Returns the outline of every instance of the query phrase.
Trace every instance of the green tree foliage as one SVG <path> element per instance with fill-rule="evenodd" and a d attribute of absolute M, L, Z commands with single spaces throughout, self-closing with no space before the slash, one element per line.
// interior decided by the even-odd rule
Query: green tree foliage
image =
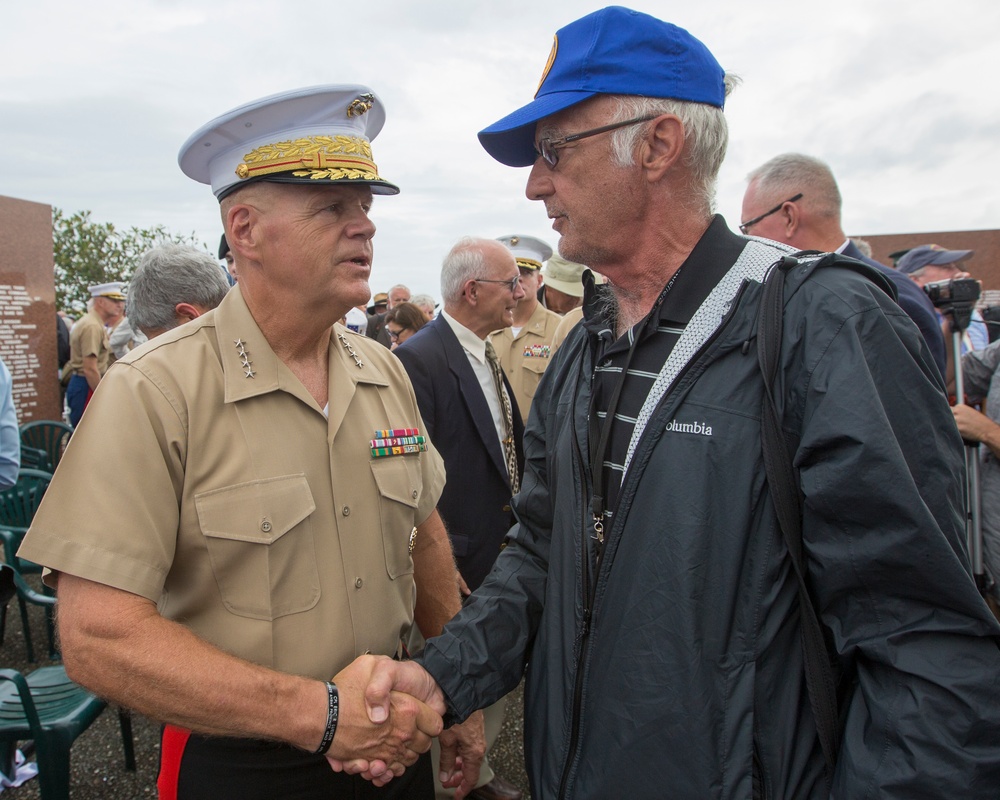
<path fill-rule="evenodd" d="M 90 297 L 88 286 L 99 283 L 129 280 L 142 254 L 152 247 L 169 242 L 205 248 L 193 235 L 183 236 L 170 233 L 162 226 L 147 228 L 132 227 L 125 231 L 118 230 L 112 223 L 99 223 L 92 220 L 90 211 L 81 211 L 68 216 L 61 209 L 53 208 L 53 223 L 56 302 L 58 309 L 77 315 Z"/>

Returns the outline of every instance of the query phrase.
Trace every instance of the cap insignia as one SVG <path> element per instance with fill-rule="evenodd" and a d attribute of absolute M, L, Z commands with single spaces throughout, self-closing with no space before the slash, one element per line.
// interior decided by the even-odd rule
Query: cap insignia
<path fill-rule="evenodd" d="M 538 93 L 545 81 L 554 63 L 557 54 L 558 46 L 558 35 L 555 35 L 552 47 L 546 63 L 535 94 L 536 98 Z"/>
<path fill-rule="evenodd" d="M 364 93 L 350 103 L 347 112 L 347 117 L 360 116 L 368 112 L 374 104 L 374 96 L 370 93 Z"/>

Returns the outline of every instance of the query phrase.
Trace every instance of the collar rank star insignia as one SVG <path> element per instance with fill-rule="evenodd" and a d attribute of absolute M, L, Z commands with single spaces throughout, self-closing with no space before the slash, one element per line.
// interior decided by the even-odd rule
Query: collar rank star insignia
<path fill-rule="evenodd" d="M 343 333 L 338 333 L 338 337 L 343 346 L 353 359 L 358 368 L 363 368 L 364 364 Z"/>
<path fill-rule="evenodd" d="M 541 344 L 537 344 L 533 345 L 529 345 L 524 347 L 523 356 L 526 358 L 549 358 L 551 353 L 551 349 L 549 345 Z"/>
<path fill-rule="evenodd" d="M 376 430 L 373 438 L 370 442 L 371 453 L 374 458 L 378 458 L 419 453 L 427 450 L 426 437 L 420 434 L 419 429 L 413 428 L 405 429 L 390 429 Z"/>
<path fill-rule="evenodd" d="M 237 349 L 238 354 L 241 360 L 241 367 L 245 372 L 245 378 L 254 378 L 256 374 L 252 369 L 251 365 L 252 363 L 246 350 L 244 343 L 241 338 L 239 338 L 233 342 Z"/>

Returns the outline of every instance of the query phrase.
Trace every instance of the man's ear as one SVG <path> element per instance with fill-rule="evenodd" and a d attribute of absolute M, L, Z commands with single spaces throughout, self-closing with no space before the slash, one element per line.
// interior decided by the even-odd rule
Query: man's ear
<path fill-rule="evenodd" d="M 248 203 L 235 202 L 227 209 L 225 223 L 226 237 L 234 256 L 238 254 L 245 259 L 254 260 L 258 244 L 256 224 L 259 218 L 259 212 L 256 207 Z"/>
<path fill-rule="evenodd" d="M 182 302 L 175 305 L 175 314 L 180 320 L 189 321 L 195 319 L 200 316 L 202 312 L 195 306 L 191 304 Z"/>
<path fill-rule="evenodd" d="M 478 302 L 478 281 L 471 279 L 464 284 L 462 294 L 470 305 L 475 306 Z"/>
<path fill-rule="evenodd" d="M 791 242 L 795 236 L 802 222 L 802 217 L 798 205 L 794 202 L 785 202 L 778 214 L 785 231 L 785 242 Z"/>
<path fill-rule="evenodd" d="M 679 118 L 671 114 L 663 114 L 648 123 L 649 127 L 641 141 L 636 160 L 644 169 L 650 182 L 656 182 L 680 160 L 684 147 L 684 128 Z"/>

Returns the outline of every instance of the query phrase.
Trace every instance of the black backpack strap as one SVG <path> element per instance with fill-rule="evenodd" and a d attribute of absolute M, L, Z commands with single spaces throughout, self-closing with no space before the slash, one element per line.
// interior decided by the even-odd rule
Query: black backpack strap
<path fill-rule="evenodd" d="M 771 268 L 764 282 L 757 329 L 757 356 L 764 383 L 761 436 L 763 457 L 769 488 L 775 505 L 777 518 L 797 577 L 800 606 L 802 644 L 807 688 L 824 758 L 832 776 L 839 746 L 840 732 L 836 678 L 820 623 L 807 587 L 802 535 L 802 510 L 799 489 L 773 395 L 773 386 L 781 348 L 785 274 L 800 263 L 794 256 L 785 256 Z"/>

